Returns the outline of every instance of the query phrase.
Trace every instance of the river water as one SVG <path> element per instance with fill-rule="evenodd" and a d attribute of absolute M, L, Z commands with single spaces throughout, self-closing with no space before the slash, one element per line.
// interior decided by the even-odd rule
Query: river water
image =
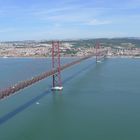
<path fill-rule="evenodd" d="M 52 81 L 51 77 L 29 87 L 6 99 L 0 101 L 0 140 L 136 140 L 140 139 L 140 87 L 140 59 L 117 58 L 111 59 L 107 59 L 101 63 L 96 64 L 93 58 L 67 69 L 62 72 L 63 86 L 64 88 L 62 92 L 51 92 L 50 88 Z M 22 80 L 30 78 L 35 75 L 50 69 L 51 63 L 50 59 L 15 58 L 1 59 L 0 60 L 0 89 Z M 70 61 L 70 59 L 63 59 L 63 63 Z"/>

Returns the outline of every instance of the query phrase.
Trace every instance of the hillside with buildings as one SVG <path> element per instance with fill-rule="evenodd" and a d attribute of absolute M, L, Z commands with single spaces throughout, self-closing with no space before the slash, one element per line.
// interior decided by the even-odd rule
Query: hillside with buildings
<path fill-rule="evenodd" d="M 138 38 L 115 38 L 111 39 L 101 38 L 99 39 L 90 39 L 70 40 L 64 40 L 60 41 L 61 43 L 61 48 L 60 46 L 61 52 L 61 56 L 66 57 L 80 56 L 80 57 L 93 53 L 95 53 L 96 50 L 95 47 L 97 41 L 99 42 L 101 47 L 107 49 L 108 51 L 108 55 L 111 56 L 140 56 L 140 39 Z M 50 57 L 51 55 L 51 45 L 52 47 L 51 41 L 14 41 L 12 42 L 1 42 L 0 45 L 0 57 Z"/>

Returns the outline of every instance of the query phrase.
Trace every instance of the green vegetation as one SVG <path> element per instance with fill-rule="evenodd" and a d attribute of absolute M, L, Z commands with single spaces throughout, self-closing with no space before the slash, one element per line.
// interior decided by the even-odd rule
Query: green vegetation
<path fill-rule="evenodd" d="M 66 52 L 64 53 L 74 55 L 79 51 L 75 50 L 66 50 Z"/>
<path fill-rule="evenodd" d="M 131 48 L 135 47 L 139 48 L 138 47 L 140 48 L 140 39 L 136 38 L 114 38 L 110 39 L 104 38 L 101 38 L 97 39 L 93 39 L 81 40 L 69 41 L 65 41 L 70 43 L 73 44 L 73 48 L 82 47 L 88 48 L 91 47 L 95 47 L 95 45 L 97 41 L 99 42 L 101 46 L 108 47 L 114 47 L 118 46 L 123 47 L 131 47 Z"/>

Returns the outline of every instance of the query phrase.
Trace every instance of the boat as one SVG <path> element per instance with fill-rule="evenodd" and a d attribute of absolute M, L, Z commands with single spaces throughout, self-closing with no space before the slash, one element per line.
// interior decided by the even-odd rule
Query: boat
<path fill-rule="evenodd" d="M 35 103 L 38 105 L 41 103 L 37 102 Z"/>

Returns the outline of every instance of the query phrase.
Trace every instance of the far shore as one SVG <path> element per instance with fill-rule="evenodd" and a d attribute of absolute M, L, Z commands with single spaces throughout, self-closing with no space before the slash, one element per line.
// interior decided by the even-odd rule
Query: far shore
<path fill-rule="evenodd" d="M 0 56 L 0 58 L 6 59 L 9 58 L 22 59 L 26 58 L 24 59 L 28 58 L 26 59 L 30 58 L 35 59 L 43 59 L 48 58 L 46 59 L 50 59 L 53 57 L 45 57 L 41 56 L 43 57 L 39 56 L 29 56 L 25 57 L 21 56 L 22 57 L 18 56 L 19 57 L 15 56 L 5 56 L 7 57 L 3 56 Z M 105 58 L 140 58 L 140 56 L 108 56 Z M 81 58 L 86 56 L 63 56 L 60 58 Z M 96 58 L 96 56 L 93 56 L 93 58 Z"/>

